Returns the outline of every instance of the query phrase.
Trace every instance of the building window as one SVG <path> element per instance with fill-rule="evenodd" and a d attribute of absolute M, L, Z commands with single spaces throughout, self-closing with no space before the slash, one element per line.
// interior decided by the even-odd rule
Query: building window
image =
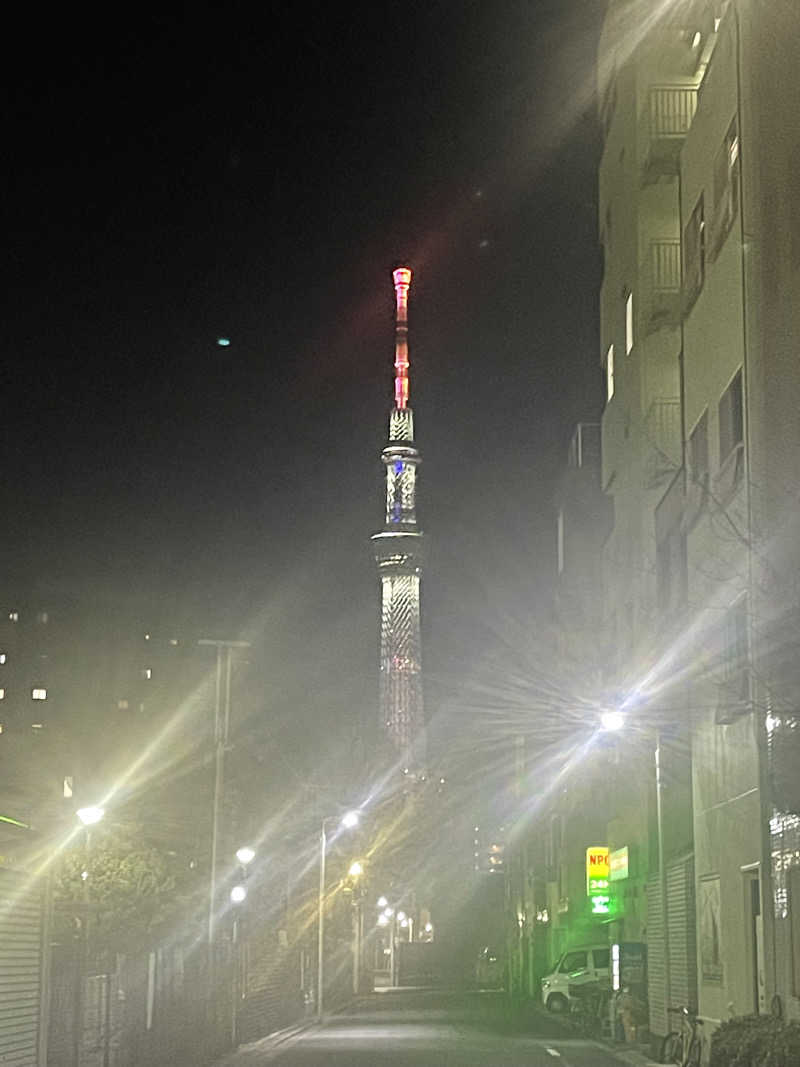
<path fill-rule="evenodd" d="M 0 665 L 4 665 L 6 662 L 7 657 L 6 653 L 0 653 Z"/>
<path fill-rule="evenodd" d="M 707 488 L 709 471 L 708 438 L 708 418 L 706 409 L 701 416 L 690 435 L 689 442 L 689 458 L 691 470 L 691 477 L 694 484 Z"/>
<path fill-rule="evenodd" d="M 9 620 L 15 623 L 19 621 L 19 615 L 18 611 L 11 611 L 8 616 Z"/>
<path fill-rule="evenodd" d="M 747 599 L 744 594 L 729 608 L 724 617 L 723 630 L 720 699 L 716 717 L 718 724 L 729 724 L 749 710 L 749 663 L 748 616 Z"/>
<path fill-rule="evenodd" d="M 557 519 L 557 565 L 559 574 L 563 573 L 564 567 L 564 518 L 563 509 L 559 509 Z"/>
<path fill-rule="evenodd" d="M 46 611 L 40 611 L 37 615 L 37 622 L 46 625 L 49 621 L 49 613 Z"/>
<path fill-rule="evenodd" d="M 152 677 L 152 668 L 147 667 L 142 670 L 142 675 L 145 680 L 150 680 Z"/>
<path fill-rule="evenodd" d="M 66 776 L 63 780 L 63 798 L 71 798 L 73 795 L 73 776 Z"/>
<path fill-rule="evenodd" d="M 631 353 L 634 343 L 634 322 L 633 293 L 629 291 L 626 298 L 625 313 L 626 349 L 626 356 Z"/>
<path fill-rule="evenodd" d="M 718 254 L 738 214 L 739 208 L 740 164 L 740 148 L 737 119 L 733 118 L 724 140 L 717 153 L 714 164 L 713 254 Z"/>
<path fill-rule="evenodd" d="M 740 368 L 723 394 L 719 402 L 718 412 L 719 418 L 719 461 L 721 467 L 733 452 L 743 444 L 743 412 L 742 373 Z"/>
<path fill-rule="evenodd" d="M 672 619 L 685 608 L 688 596 L 687 542 L 685 536 L 677 525 L 657 544 L 657 600 L 660 613 L 666 619 Z"/>
<path fill-rule="evenodd" d="M 32 689 L 31 694 L 32 699 L 35 700 L 43 701 L 47 699 L 47 689 L 43 687 L 36 687 Z"/>
<path fill-rule="evenodd" d="M 5 698 L 5 690 L 4 688 L 0 688 L 0 700 L 6 699 Z"/>
<path fill-rule="evenodd" d="M 129 701 L 126 699 L 120 699 L 117 703 L 118 710 L 129 710 Z"/>
<path fill-rule="evenodd" d="M 30 727 L 34 730 L 42 730 L 45 726 L 41 723 L 32 723 Z"/>
<path fill-rule="evenodd" d="M 612 342 L 608 348 L 606 358 L 606 377 L 607 403 L 611 400 L 614 394 L 615 387 L 614 374 L 614 346 Z"/>
<path fill-rule="evenodd" d="M 690 310 L 702 289 L 704 283 L 705 265 L 705 220 L 704 197 L 702 193 L 684 230 L 684 302 L 686 311 Z"/>

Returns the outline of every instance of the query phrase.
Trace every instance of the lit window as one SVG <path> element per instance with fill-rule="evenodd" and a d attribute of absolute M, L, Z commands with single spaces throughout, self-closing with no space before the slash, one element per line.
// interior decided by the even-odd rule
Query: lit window
<path fill-rule="evenodd" d="M 634 342 L 633 292 L 628 292 L 626 299 L 625 326 L 626 332 L 626 355 L 629 355 L 632 350 Z"/>
<path fill-rule="evenodd" d="M 41 624 L 47 624 L 49 621 L 49 613 L 46 611 L 42 611 L 37 614 L 37 622 Z"/>
<path fill-rule="evenodd" d="M 10 621 L 15 622 L 19 622 L 19 615 L 18 611 L 10 611 L 8 617 Z"/>
<path fill-rule="evenodd" d="M 557 561 L 558 573 L 561 574 L 564 569 L 564 517 L 563 510 L 559 509 L 557 520 Z"/>
<path fill-rule="evenodd" d="M 4 729 L 4 724 L 0 723 L 0 734 L 2 734 Z"/>
<path fill-rule="evenodd" d="M 63 781 L 63 798 L 71 798 L 73 795 L 73 776 L 66 776 Z"/>
<path fill-rule="evenodd" d="M 606 358 L 606 374 L 607 402 L 611 400 L 614 394 L 615 383 L 614 382 L 614 347 L 613 343 L 608 348 Z"/>
<path fill-rule="evenodd" d="M 5 664 L 6 662 L 6 653 L 0 653 L 0 665 Z"/>
<path fill-rule="evenodd" d="M 4 688 L 0 688 L 0 700 L 6 699 L 5 698 L 5 690 Z"/>
<path fill-rule="evenodd" d="M 32 725 L 32 729 L 36 730 L 40 730 L 44 728 L 42 723 L 33 723 Z"/>
<path fill-rule="evenodd" d="M 120 699 L 117 704 L 118 710 L 127 710 L 129 707 L 129 701 L 126 699 Z"/>
<path fill-rule="evenodd" d="M 144 639 L 147 641 L 149 641 L 151 636 L 148 632 L 144 635 Z"/>
<path fill-rule="evenodd" d="M 38 700 L 43 701 L 47 699 L 47 689 L 42 687 L 37 687 L 32 689 L 31 695 L 33 700 Z"/>
<path fill-rule="evenodd" d="M 179 643 L 178 639 L 174 638 L 171 638 L 169 642 L 171 646 L 176 647 L 177 647 Z"/>
<path fill-rule="evenodd" d="M 149 680 L 152 678 L 152 668 L 147 667 L 142 670 L 142 675 L 144 679 Z"/>

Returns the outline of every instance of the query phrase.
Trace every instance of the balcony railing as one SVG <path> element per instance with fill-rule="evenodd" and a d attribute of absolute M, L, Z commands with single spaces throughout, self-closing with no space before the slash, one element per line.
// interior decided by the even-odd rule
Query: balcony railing
<path fill-rule="evenodd" d="M 647 105 L 641 118 L 646 128 L 642 131 L 646 146 L 642 176 L 645 183 L 653 182 L 663 175 L 673 175 L 677 173 L 678 158 L 682 144 L 690 128 L 697 107 L 697 89 L 685 86 L 655 86 L 650 88 Z"/>
<path fill-rule="evenodd" d="M 665 326 L 675 326 L 679 324 L 681 311 L 681 253 L 680 242 L 677 238 L 669 240 L 655 240 L 650 243 L 649 260 L 650 303 L 647 312 L 648 333 Z"/>
<path fill-rule="evenodd" d="M 680 399 L 675 397 L 653 399 L 646 416 L 644 427 L 647 448 L 644 474 L 645 488 L 655 488 L 664 476 L 672 474 L 681 466 L 681 420 Z"/>

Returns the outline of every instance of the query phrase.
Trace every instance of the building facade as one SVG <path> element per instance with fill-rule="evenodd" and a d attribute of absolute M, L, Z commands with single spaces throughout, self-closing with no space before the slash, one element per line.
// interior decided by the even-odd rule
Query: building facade
<path fill-rule="evenodd" d="M 648 819 L 639 828 L 609 824 L 610 845 L 632 845 L 647 861 L 647 901 L 637 921 L 650 952 L 650 1027 L 655 1035 L 667 1032 L 667 1007 L 688 1001 L 713 1023 L 731 1015 L 772 1010 L 800 1016 L 798 796 L 789 783 L 798 776 L 797 586 L 800 369 L 796 357 L 800 340 L 800 233 L 794 135 L 799 95 L 791 73 L 800 59 L 800 15 L 792 4 L 702 0 L 664 6 L 645 21 L 630 3 L 611 3 L 599 52 L 601 117 L 605 138 L 599 177 L 599 220 L 605 267 L 601 295 L 601 354 L 607 398 L 602 420 L 603 488 L 614 504 L 613 528 L 603 547 L 603 631 L 609 642 L 607 689 L 619 693 L 628 724 L 617 741 L 620 757 L 654 769 L 648 785 L 629 780 L 623 790 L 640 789 Z"/>

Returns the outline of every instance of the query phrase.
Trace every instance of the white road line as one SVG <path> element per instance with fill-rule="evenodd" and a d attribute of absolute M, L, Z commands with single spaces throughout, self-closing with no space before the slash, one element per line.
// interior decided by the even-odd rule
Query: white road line
<path fill-rule="evenodd" d="M 561 1053 L 554 1049 L 546 1046 L 546 1051 L 550 1056 L 561 1058 Z"/>

